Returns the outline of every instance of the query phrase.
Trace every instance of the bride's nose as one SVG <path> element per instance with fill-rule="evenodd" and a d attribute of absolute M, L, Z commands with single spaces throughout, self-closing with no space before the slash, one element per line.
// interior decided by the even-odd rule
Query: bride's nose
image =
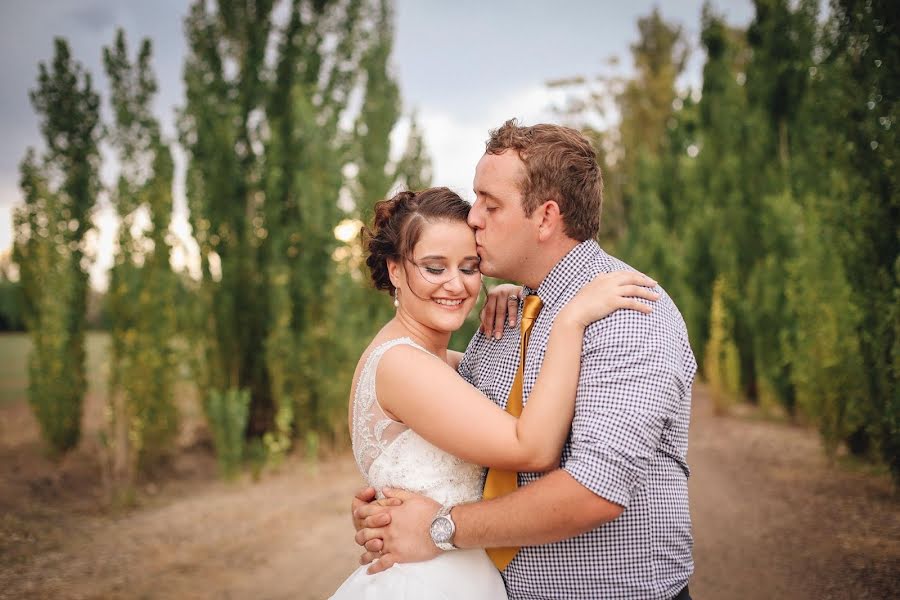
<path fill-rule="evenodd" d="M 462 280 L 462 273 L 458 272 L 456 277 L 454 277 L 448 281 L 443 284 L 443 288 L 449 292 L 459 293 L 465 289 Z"/>

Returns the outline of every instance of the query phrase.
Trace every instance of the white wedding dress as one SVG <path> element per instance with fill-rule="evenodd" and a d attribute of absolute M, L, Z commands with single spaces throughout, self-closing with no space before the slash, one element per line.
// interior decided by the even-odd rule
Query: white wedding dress
<path fill-rule="evenodd" d="M 402 424 L 387 417 L 377 401 L 375 380 L 378 363 L 385 352 L 400 344 L 412 345 L 422 351 L 426 350 L 407 337 L 385 342 L 372 350 L 363 367 L 354 397 L 352 415 L 352 445 L 357 464 L 370 485 L 376 489 L 380 498 L 382 487 L 401 488 L 428 496 L 444 505 L 481 500 L 484 468 L 463 461 L 439 449 Z M 482 549 L 448 551 L 427 562 L 397 564 L 385 571 L 374 575 L 366 574 L 368 565 L 359 567 L 332 596 L 333 600 L 505 600 L 507 596 L 501 576 Z"/>

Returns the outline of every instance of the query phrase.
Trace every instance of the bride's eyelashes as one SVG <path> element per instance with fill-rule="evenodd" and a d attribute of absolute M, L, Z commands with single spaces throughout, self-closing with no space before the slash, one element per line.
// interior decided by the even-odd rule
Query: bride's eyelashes
<path fill-rule="evenodd" d="M 447 269 L 445 267 L 431 266 L 424 266 L 425 270 L 430 274 L 435 275 L 441 275 L 445 273 Z M 466 267 L 460 267 L 459 270 L 462 274 L 467 275 L 474 275 L 480 272 L 479 268 L 476 266 L 468 266 Z"/>
<path fill-rule="evenodd" d="M 424 275 L 432 277 L 454 276 L 454 273 L 448 273 L 449 268 L 443 264 L 425 264 L 418 265 Z M 474 276 L 480 274 L 480 269 L 478 263 L 465 263 L 457 268 L 458 273 L 464 276 Z"/>

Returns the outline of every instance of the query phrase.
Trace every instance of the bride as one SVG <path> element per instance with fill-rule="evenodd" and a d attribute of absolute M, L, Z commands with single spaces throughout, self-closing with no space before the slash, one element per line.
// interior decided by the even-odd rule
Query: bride
<path fill-rule="evenodd" d="M 387 487 L 402 488 L 429 496 L 445 506 L 480 500 L 486 466 L 513 471 L 546 471 L 556 468 L 572 421 L 584 327 L 622 307 L 649 312 L 650 308 L 632 298 L 657 299 L 650 289 L 656 282 L 636 272 L 602 274 L 583 289 L 556 317 L 540 374 L 518 419 L 490 401 L 455 372 L 462 355 L 447 348 L 451 333 L 461 327 L 483 288 L 474 234 L 465 221 L 471 206 L 448 188 L 432 188 L 418 192 L 403 192 L 376 205 L 373 227 L 369 230 L 367 263 L 376 288 L 392 293 L 397 314 L 376 335 L 359 360 L 351 391 L 349 415 L 355 461 L 369 484 L 377 490 Z M 503 580 L 483 549 L 447 551 L 427 562 L 395 565 L 384 572 L 369 576 L 366 564 L 355 571 L 334 594 L 333 599 L 506 599 Z M 436 544 L 442 545 L 439 530 L 432 533 Z"/>

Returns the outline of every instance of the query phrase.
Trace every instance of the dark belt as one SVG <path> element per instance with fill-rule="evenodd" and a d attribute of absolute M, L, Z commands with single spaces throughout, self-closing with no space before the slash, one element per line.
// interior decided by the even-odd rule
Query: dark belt
<path fill-rule="evenodd" d="M 687 584 L 672 600 L 692 600 L 689 591 Z"/>

